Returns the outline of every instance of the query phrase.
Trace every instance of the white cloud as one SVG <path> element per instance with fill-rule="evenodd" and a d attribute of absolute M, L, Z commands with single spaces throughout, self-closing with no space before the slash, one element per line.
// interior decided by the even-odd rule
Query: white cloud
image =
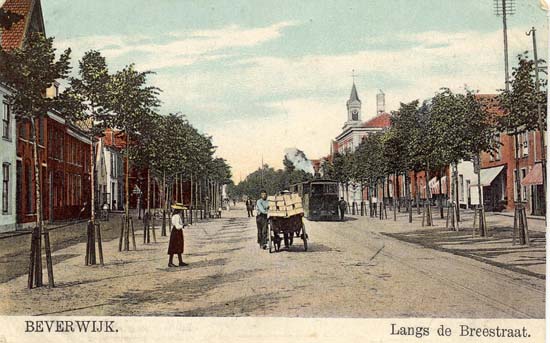
<path fill-rule="evenodd" d="M 97 49 L 108 59 L 115 59 L 127 54 L 140 54 L 139 69 L 146 70 L 154 70 L 169 67 L 190 65 L 200 60 L 214 60 L 224 57 L 224 53 L 220 53 L 223 49 L 251 47 L 280 37 L 283 29 L 298 24 L 294 22 L 280 22 L 269 26 L 256 28 L 244 28 L 236 25 L 232 25 L 218 29 L 181 32 L 172 32 L 167 35 L 171 38 L 168 42 L 158 43 L 157 38 L 146 36 L 94 36 L 73 38 L 56 42 L 56 46 L 63 48 L 70 47 L 80 55 L 86 50 Z"/>
<path fill-rule="evenodd" d="M 359 42 L 356 52 L 328 55 L 313 54 L 295 57 L 254 55 L 240 55 L 239 48 L 255 46 L 281 37 L 284 28 L 297 24 L 292 22 L 284 22 L 260 28 L 246 28 L 231 26 L 221 29 L 171 33 L 169 43 L 155 43 L 148 37 L 90 37 L 60 43 L 76 47 L 81 51 L 93 48 L 101 50 L 107 58 L 120 59 L 124 53 L 136 53 L 138 69 L 155 69 L 163 67 L 188 65 L 201 61 L 210 62 L 215 68 L 188 69 L 185 73 L 160 73 L 152 78 L 152 83 L 165 90 L 162 96 L 165 106 L 186 111 L 196 109 L 215 114 L 214 120 L 197 124 L 212 134 L 220 156 L 227 158 L 233 167 L 235 180 L 258 168 L 263 153 L 266 162 L 277 167 L 281 167 L 285 148 L 294 147 L 304 150 L 309 158 L 315 158 L 329 154 L 329 143 L 340 131 L 346 116 L 345 104 L 351 85 L 351 70 L 355 69 L 360 74 L 356 81 L 360 97 L 363 102 L 363 120 L 375 114 L 375 94 L 380 87 L 386 94 L 386 110 L 395 110 L 403 102 L 431 97 L 442 85 L 460 91 L 466 84 L 471 88 L 493 93 L 504 85 L 502 31 L 483 33 L 468 31 L 452 33 L 442 32 L 405 33 L 395 36 L 376 36 L 370 43 L 398 41 L 409 43 L 400 49 L 362 48 Z M 510 29 L 509 34 L 511 66 L 515 65 L 517 53 L 531 49 L 531 40 L 522 29 Z M 547 42 L 539 38 L 539 54 L 546 59 Z M 219 68 L 220 59 L 232 56 L 232 67 Z M 230 121 L 217 118 L 219 112 L 219 118 L 243 115 Z M 546 33 L 541 29 L 538 37 L 544 37 Z M 257 112 L 257 107 L 264 108 L 266 112 Z M 281 102 L 272 102 L 278 98 L 286 99 Z"/>

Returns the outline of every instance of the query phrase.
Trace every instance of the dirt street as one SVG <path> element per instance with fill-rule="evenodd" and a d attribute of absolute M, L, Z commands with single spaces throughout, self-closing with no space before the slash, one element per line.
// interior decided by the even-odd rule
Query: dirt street
<path fill-rule="evenodd" d="M 190 266 L 179 268 L 167 268 L 167 239 L 157 231 L 158 244 L 143 245 L 141 230 L 137 230 L 138 251 L 118 252 L 117 238 L 104 242 L 105 266 L 85 267 L 82 254 L 85 250 L 82 242 L 59 249 L 53 253 L 69 257 L 58 260 L 54 267 L 57 288 L 26 289 L 26 276 L 22 275 L 0 284 L 0 310 L 1 314 L 112 315 L 228 316 L 349 317 L 435 317 L 544 318 L 544 274 L 544 266 L 535 269 L 507 268 L 514 261 L 498 260 L 488 253 L 486 258 L 477 251 L 487 245 L 488 252 L 512 249 L 511 239 L 479 240 L 456 239 L 472 235 L 464 232 L 447 237 L 444 225 L 433 229 L 421 228 L 417 216 L 414 225 L 407 224 L 405 214 L 400 214 L 397 222 L 364 217 L 350 216 L 346 222 L 305 222 L 310 238 L 309 251 L 304 252 L 302 242 L 297 239 L 290 250 L 271 254 L 256 245 L 255 218 L 247 218 L 245 210 L 241 208 L 222 213 L 224 218 L 197 223 L 185 229 L 185 260 Z M 513 252 L 526 259 L 538 252 L 534 248 L 515 247 Z M 468 244 L 479 244 L 475 251 L 457 251 Z M 412 238 L 411 233 L 426 233 L 426 239 L 417 235 Z M 544 235 L 537 240 L 544 245 Z"/>

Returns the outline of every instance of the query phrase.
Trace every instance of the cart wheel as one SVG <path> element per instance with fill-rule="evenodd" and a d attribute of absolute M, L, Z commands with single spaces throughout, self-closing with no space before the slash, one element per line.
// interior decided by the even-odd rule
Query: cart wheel
<path fill-rule="evenodd" d="M 308 241 L 308 236 L 306 232 L 305 226 L 302 222 L 302 238 L 304 245 L 304 250 L 306 251 L 308 250 L 308 246 L 307 239 Z"/>
<path fill-rule="evenodd" d="M 272 229 L 272 227 L 271 220 L 268 224 L 268 245 L 269 253 L 272 253 L 273 251 L 273 244 L 271 235 Z"/>

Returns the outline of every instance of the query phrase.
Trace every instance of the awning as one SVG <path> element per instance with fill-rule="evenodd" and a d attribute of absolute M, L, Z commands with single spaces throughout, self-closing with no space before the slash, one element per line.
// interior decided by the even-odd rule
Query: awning
<path fill-rule="evenodd" d="M 542 170 L 542 164 L 540 163 L 536 163 L 526 176 L 521 182 L 522 186 L 537 185 L 542 185 L 543 183 Z"/>
<path fill-rule="evenodd" d="M 481 185 L 484 187 L 489 186 L 493 181 L 500 173 L 504 168 L 506 166 L 500 166 L 496 167 L 481 169 L 480 177 L 481 181 Z M 477 179 L 478 181 L 477 174 L 472 181 L 471 186 L 477 186 Z"/>

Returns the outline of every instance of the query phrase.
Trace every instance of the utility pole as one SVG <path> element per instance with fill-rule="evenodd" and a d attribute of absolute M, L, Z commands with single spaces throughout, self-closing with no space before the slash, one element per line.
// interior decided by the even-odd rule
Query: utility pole
<path fill-rule="evenodd" d="M 541 103 L 537 101 L 537 110 L 539 130 L 540 136 L 541 158 L 542 176 L 542 180 L 543 198 L 545 198 L 546 190 L 546 159 L 544 147 L 544 125 L 542 115 Z M 540 85 L 539 70 L 544 67 L 539 67 L 539 63 L 537 47 L 536 42 L 536 30 L 533 26 L 530 31 L 525 34 L 528 36 L 532 36 L 533 46 L 533 54 L 535 65 L 535 89 L 538 95 L 540 91 Z M 545 215 L 546 218 L 546 212 Z"/>
<path fill-rule="evenodd" d="M 525 206 L 522 200 L 522 194 L 520 178 L 521 178 L 521 172 L 519 166 L 520 151 L 518 130 L 516 127 L 513 132 L 515 144 L 515 177 L 516 195 L 517 199 L 514 203 L 515 210 L 514 221 L 513 244 L 515 244 L 516 235 L 518 235 L 520 245 L 529 245 L 529 235 L 527 225 L 527 220 Z M 502 16 L 503 24 L 504 57 L 505 63 L 505 89 L 508 94 L 510 89 L 508 51 L 507 22 L 507 17 L 511 15 L 515 14 L 515 0 L 494 0 L 495 15 Z"/>

